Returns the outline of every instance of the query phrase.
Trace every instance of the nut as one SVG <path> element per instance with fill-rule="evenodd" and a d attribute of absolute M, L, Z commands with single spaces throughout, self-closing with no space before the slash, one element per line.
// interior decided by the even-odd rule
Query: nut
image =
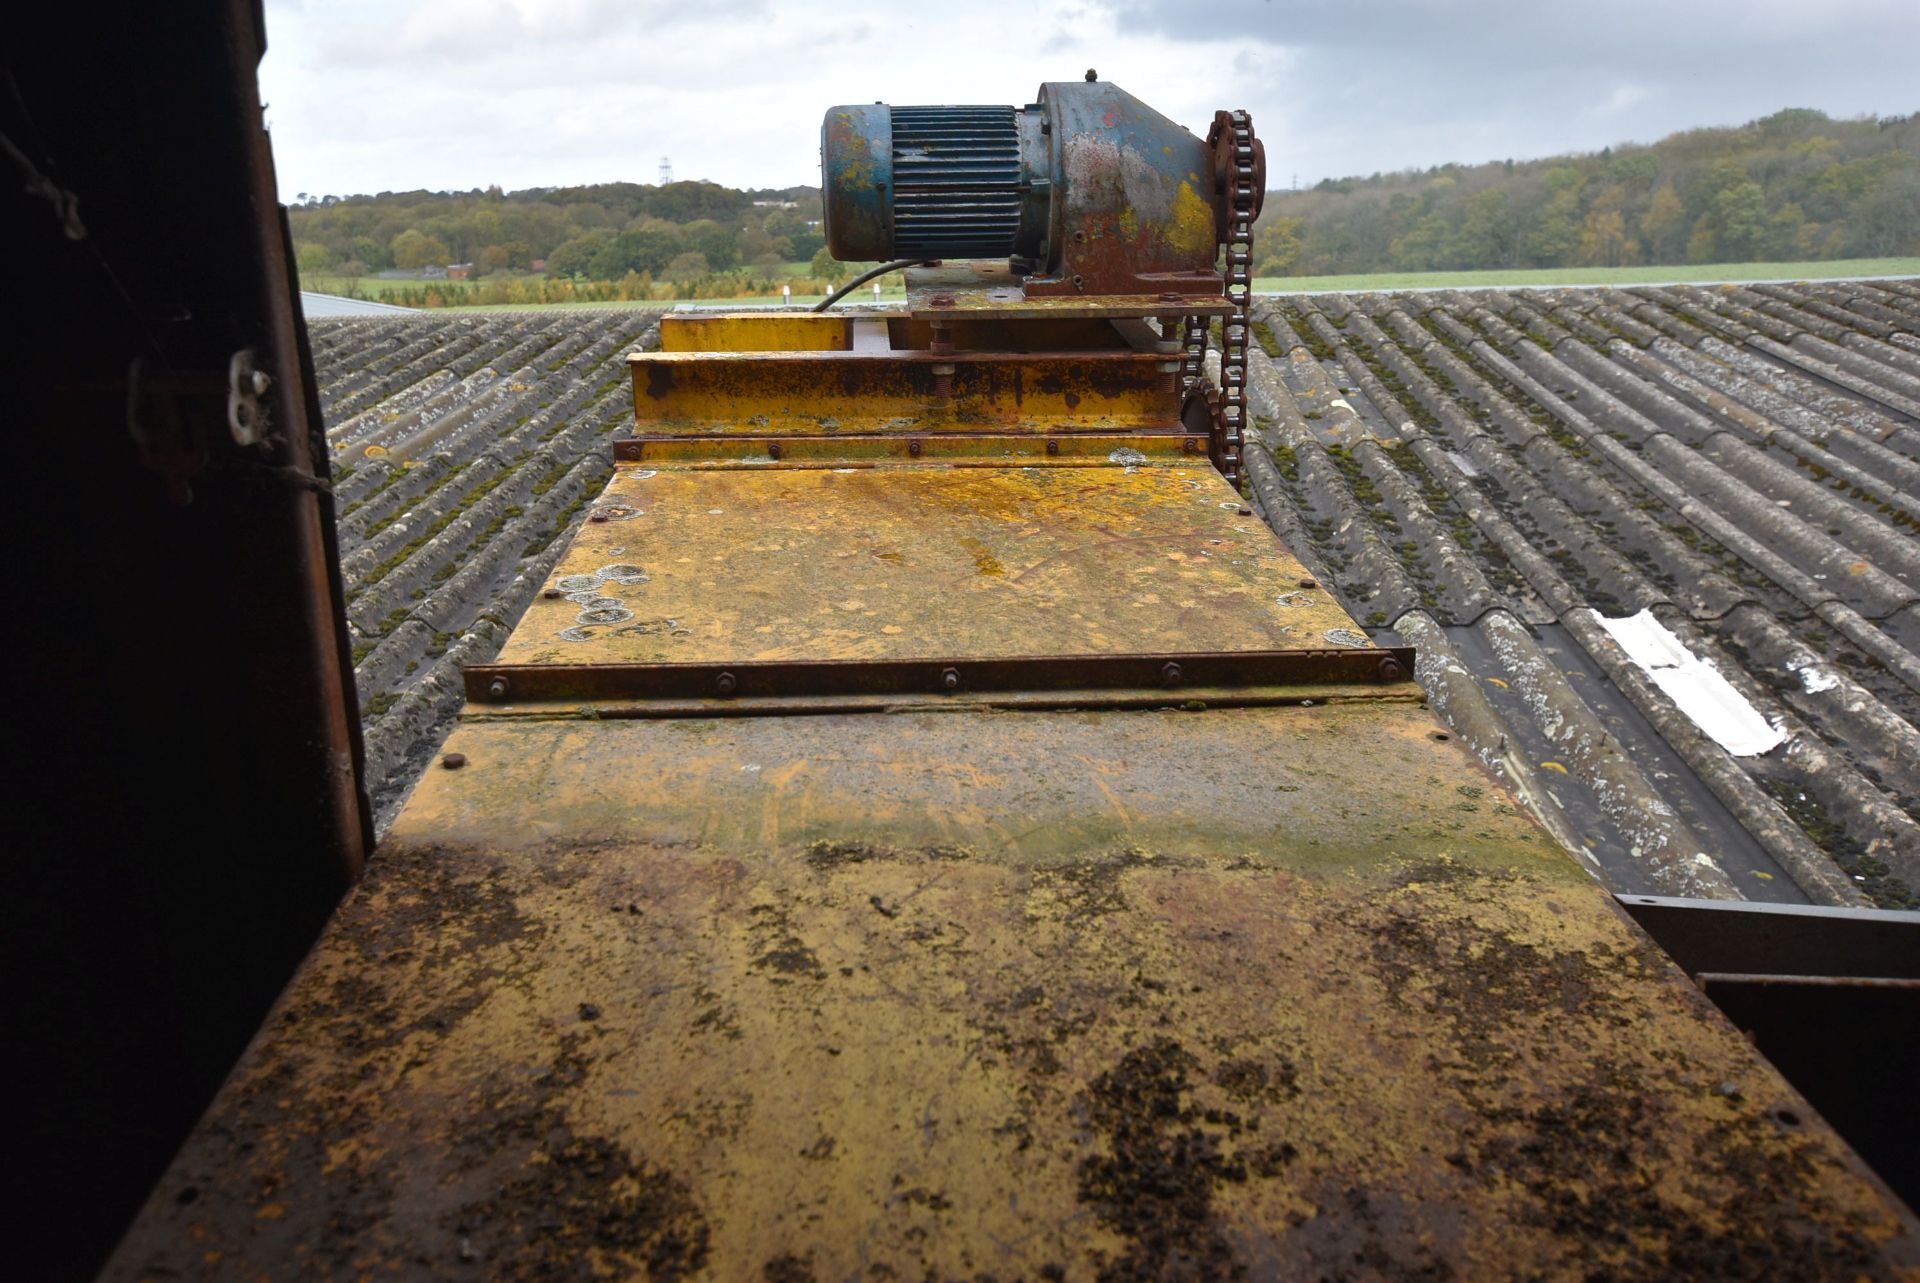
<path fill-rule="evenodd" d="M 499 676 L 492 679 L 488 687 L 488 695 L 495 699 L 504 699 L 510 694 L 510 684 L 506 677 Z"/>
<path fill-rule="evenodd" d="M 737 680 L 734 674 L 728 671 L 723 671 L 715 677 L 715 689 L 720 696 L 731 696 L 737 689 Z"/>
<path fill-rule="evenodd" d="M 1183 673 L 1180 665 L 1176 662 L 1169 661 L 1162 666 L 1161 677 L 1164 685 L 1171 687 L 1179 685 L 1183 679 Z"/>
<path fill-rule="evenodd" d="M 943 670 L 942 677 L 942 686 L 949 691 L 957 690 L 961 683 L 960 675 L 957 669 L 953 667 L 948 667 Z"/>
<path fill-rule="evenodd" d="M 1382 680 L 1390 682 L 1396 682 L 1405 678 L 1406 674 L 1404 667 L 1397 659 L 1389 657 L 1380 661 L 1378 668 L 1379 675 Z"/>

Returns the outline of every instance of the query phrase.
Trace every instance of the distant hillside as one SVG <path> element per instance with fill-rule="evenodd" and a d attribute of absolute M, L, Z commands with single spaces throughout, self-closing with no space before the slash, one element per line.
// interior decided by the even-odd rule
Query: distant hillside
<path fill-rule="evenodd" d="M 1327 181 L 1305 192 L 1270 192 L 1256 236 L 1256 275 L 1271 276 L 1446 270 L 1857 258 L 1920 254 L 1920 115 L 1840 121 L 1814 110 L 1789 109 L 1739 127 L 1690 130 L 1655 143 L 1517 163 L 1511 160 Z"/>
<path fill-rule="evenodd" d="M 1379 272 L 1831 259 L 1920 254 L 1920 116 L 1836 121 L 1815 110 L 1790 109 L 1737 128 L 1702 129 L 1586 155 L 1468 165 L 1323 182 L 1307 192 L 1271 192 L 1256 236 L 1257 276 L 1310 276 Z M 384 270 L 471 263 L 473 276 L 537 271 L 551 277 L 613 282 L 633 273 L 652 281 L 772 278 L 781 264 L 811 262 L 823 248 L 817 187 L 740 191 L 700 181 L 657 186 L 623 183 L 516 192 L 404 193 L 304 199 L 289 210 L 302 272 L 355 278 Z M 813 273 L 832 280 L 840 271 L 822 262 Z"/>

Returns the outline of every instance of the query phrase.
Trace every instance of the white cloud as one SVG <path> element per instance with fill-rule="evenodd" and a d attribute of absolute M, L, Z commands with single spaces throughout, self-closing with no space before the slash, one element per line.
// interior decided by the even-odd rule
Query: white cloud
<path fill-rule="evenodd" d="M 1620 112 L 1637 105 L 1646 100 L 1652 92 L 1644 86 L 1629 83 L 1616 86 L 1606 99 L 1603 109 L 1608 112 Z"/>
<path fill-rule="evenodd" d="M 1077 79 L 1088 66 L 1200 133 L 1220 106 L 1252 111 L 1277 183 L 1438 163 L 1551 154 L 1750 118 L 1793 104 L 1840 114 L 1916 110 L 1920 97 L 1900 60 L 1858 58 L 1858 47 L 1892 47 L 1912 26 L 1908 0 L 1826 0 L 1847 13 L 1813 21 L 1799 2 L 1619 0 L 1611 11 L 1499 0 L 1378 0 L 1365 6 L 1332 0 L 1219 0 L 1217 11 L 1166 0 L 999 0 L 925 8 L 884 0 L 435 0 L 268 0 L 269 52 L 261 67 L 282 191 L 324 193 L 651 181 L 663 153 L 679 175 L 753 187 L 817 182 L 819 119 L 836 102 L 1026 102 L 1044 79 Z"/>

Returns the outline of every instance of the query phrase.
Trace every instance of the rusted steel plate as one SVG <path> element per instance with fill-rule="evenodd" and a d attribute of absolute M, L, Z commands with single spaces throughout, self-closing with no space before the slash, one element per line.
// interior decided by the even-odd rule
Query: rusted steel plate
<path fill-rule="evenodd" d="M 513 700 L 681 699 L 711 695 L 761 697 L 871 693 L 900 694 L 970 691 L 1180 689 L 1192 682 L 1217 687 L 1278 686 L 1293 682 L 1316 684 L 1413 684 L 1413 649 L 1364 647 L 1126 655 L 1030 655 L 984 659 L 969 656 L 911 659 L 787 660 L 710 663 L 474 665 L 464 670 L 466 697 L 475 702 L 502 703 Z"/>
<path fill-rule="evenodd" d="M 1365 683 L 1323 683 L 1295 681 L 1276 686 L 1219 686 L 1068 688 L 1045 690 L 969 690 L 909 693 L 841 693 L 829 695 L 719 696 L 710 693 L 682 698 L 545 700 L 529 701 L 511 695 L 503 702 L 488 699 L 467 705 L 460 714 L 464 721 L 521 720 L 576 716 L 584 718 L 810 716 L 832 713 L 980 710 L 1148 710 L 1172 708 L 1187 710 L 1376 701 L 1424 702 L 1425 692 L 1412 681 L 1388 684 L 1377 680 Z"/>
<path fill-rule="evenodd" d="M 563 596 L 536 599 L 498 658 L 501 664 L 728 663 L 757 660 L 903 659 L 1310 649 L 1371 644 L 1324 590 L 1299 587 L 1307 573 L 1209 466 L 1152 463 L 1124 453 L 1109 467 L 814 469 L 699 471 L 621 465 L 549 584 Z"/>
<path fill-rule="evenodd" d="M 122 1246 L 106 1277 L 1104 1278 L 1913 1278 L 1915 1228 L 1803 1103 L 1610 902 L 1416 707 L 1359 705 L 1192 713 L 964 714 L 466 725 L 449 744 L 469 764 L 428 774 L 399 825 Z"/>
<path fill-rule="evenodd" d="M 1060 431 L 1044 433 L 834 434 L 830 436 L 783 436 L 733 435 L 723 438 L 696 435 L 639 437 L 614 441 L 614 459 L 629 462 L 737 462 L 799 466 L 821 466 L 890 460 L 956 460 L 995 465 L 1065 459 L 1110 464 L 1113 452 L 1125 450 L 1149 455 L 1204 456 L 1210 438 L 1178 431 L 1140 432 L 1123 435 Z"/>
<path fill-rule="evenodd" d="M 1154 293 L 1047 296 L 1028 296 L 1019 277 L 1012 274 L 1004 263 L 955 263 L 907 271 L 907 311 L 916 320 L 979 318 L 983 313 L 1013 319 L 1065 316 L 1108 318 L 1138 318 L 1171 314 L 1217 316 L 1231 315 L 1233 306 L 1220 291 L 1217 276 L 1211 292 L 1197 292 L 1183 288 Z"/>
<path fill-rule="evenodd" d="M 672 313 L 660 319 L 661 350 L 668 352 L 853 351 L 855 323 L 872 324 L 885 340 L 885 350 L 928 350 L 935 336 L 930 323 L 902 312 L 828 312 L 757 311 L 749 313 Z M 1021 314 L 1008 321 L 973 312 L 943 323 L 943 333 L 956 349 L 1027 353 L 1098 350 L 1125 350 L 1129 348 L 1106 318 L 1081 315 L 1054 315 L 1058 305 L 1038 317 Z"/>
<path fill-rule="evenodd" d="M 968 429 L 1037 430 L 1066 426 L 1098 432 L 1163 429 L 1178 421 L 1178 399 L 1173 387 L 1175 364 L 1154 353 L 1099 351 L 1047 356 L 959 351 L 937 356 L 928 352 L 760 352 L 727 353 L 637 353 L 630 355 L 638 430 L 644 433 L 774 434 Z"/>

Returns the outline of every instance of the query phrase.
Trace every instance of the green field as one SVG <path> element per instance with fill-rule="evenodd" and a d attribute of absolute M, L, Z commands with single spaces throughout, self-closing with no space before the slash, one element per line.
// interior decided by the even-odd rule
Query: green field
<path fill-rule="evenodd" d="M 1793 281 L 1879 276 L 1920 278 L 1920 257 L 1846 260 L 1669 266 L 1373 274 L 1317 277 L 1261 277 L 1254 282 L 1255 292 L 1267 294 L 1542 286 L 1613 286 L 1691 282 Z M 320 275 L 301 280 L 301 289 L 380 301 L 391 294 L 430 286 L 448 295 L 476 287 L 476 281 L 387 280 L 376 277 L 345 278 Z M 473 311 L 539 309 L 620 308 L 657 309 L 676 306 L 672 299 L 541 304 L 498 304 L 460 308 Z M 778 298 L 755 296 L 734 299 L 701 299 L 693 305 L 703 307 L 736 305 L 766 306 L 778 304 Z M 882 290 L 883 301 L 901 300 L 905 293 L 896 283 Z M 872 301 L 871 285 L 857 289 L 848 302 Z M 817 303 L 821 295 L 795 292 L 795 306 Z"/>
<path fill-rule="evenodd" d="M 300 288 L 309 291 L 379 301 L 384 299 L 388 294 L 431 287 L 449 293 L 472 289 L 479 283 L 473 280 L 421 279 L 384 279 L 376 276 L 350 277 L 315 274 L 301 277 Z"/>
<path fill-rule="evenodd" d="M 1316 293 L 1516 286 L 1572 286 L 1761 281 L 1804 281 L 1865 276 L 1920 276 L 1920 257 L 1821 261 L 1522 270 L 1392 273 L 1315 277 L 1265 277 L 1256 279 L 1253 286 L 1258 293 Z"/>

